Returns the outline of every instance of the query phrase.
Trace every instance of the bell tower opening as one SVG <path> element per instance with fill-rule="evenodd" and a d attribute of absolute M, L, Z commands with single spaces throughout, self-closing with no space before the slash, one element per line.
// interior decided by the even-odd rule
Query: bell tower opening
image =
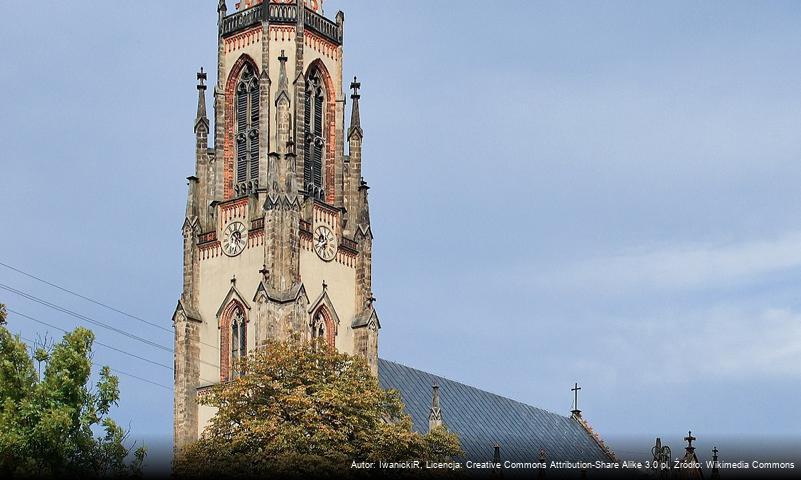
<path fill-rule="evenodd" d="M 327 120 L 326 108 L 327 104 L 327 91 L 325 82 L 319 69 L 314 66 L 308 75 L 305 102 L 305 119 L 304 132 L 308 159 L 304 165 L 304 185 L 308 195 L 317 198 L 324 198 L 325 187 L 324 183 L 323 167 L 325 163 L 326 141 L 326 129 L 325 124 Z"/>
<path fill-rule="evenodd" d="M 259 107 L 260 95 L 258 79 L 253 68 L 250 64 L 246 64 L 241 73 L 236 88 L 235 101 L 236 119 L 235 117 L 236 147 L 236 183 L 235 190 L 238 194 L 252 190 L 258 187 L 259 164 Z"/>

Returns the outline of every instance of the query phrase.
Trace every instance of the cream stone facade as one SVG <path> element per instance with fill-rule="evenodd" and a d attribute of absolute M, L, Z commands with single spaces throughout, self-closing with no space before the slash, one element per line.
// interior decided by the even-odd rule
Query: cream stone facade
<path fill-rule="evenodd" d="M 342 54 L 344 16 L 340 11 L 332 21 L 321 15 L 321 1 L 241 1 L 230 15 L 224 0 L 218 3 L 218 63 L 212 123 L 206 114 L 206 73 L 198 73 L 198 108 L 195 123 L 196 145 L 196 173 L 191 177 L 183 233 L 184 264 L 183 290 L 173 317 L 175 328 L 175 370 L 174 435 L 177 449 L 198 438 L 215 411 L 196 402 L 211 385 L 232 380 L 238 374 L 237 360 L 270 339 L 321 337 L 342 352 L 364 356 L 377 376 L 379 323 L 371 288 L 372 235 L 367 197 L 368 188 L 361 175 L 361 148 L 363 133 L 360 124 L 358 82 L 350 83 L 350 122 L 346 128 Z"/>

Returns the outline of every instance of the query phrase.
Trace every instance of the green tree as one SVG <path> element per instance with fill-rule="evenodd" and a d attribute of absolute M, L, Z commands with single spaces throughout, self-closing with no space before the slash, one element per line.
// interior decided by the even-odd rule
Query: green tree
<path fill-rule="evenodd" d="M 134 452 L 125 447 L 126 432 L 108 417 L 109 409 L 119 401 L 118 380 L 106 366 L 102 368 L 95 389 L 89 383 L 92 363 L 91 352 L 94 336 L 92 332 L 84 328 L 77 328 L 48 350 L 37 348 L 34 359 L 45 364 L 44 372 L 39 375 L 26 345 L 17 337 L 12 335 L 0 321 L 0 477 L 19 476 L 114 476 L 140 473 L 146 450 L 141 447 Z M 0 304 L 0 320 L 5 320 L 5 308 Z M 133 463 L 126 463 L 126 457 L 133 452 Z"/>
<path fill-rule="evenodd" d="M 177 454 L 174 467 L 177 474 L 188 476 L 219 474 L 251 476 L 273 473 L 313 474 L 317 476 L 349 474 L 352 461 L 395 461 L 418 460 L 446 461 L 462 454 L 458 436 L 439 427 L 424 435 L 413 431 L 411 418 L 405 412 L 398 392 L 382 390 L 363 358 L 340 353 L 323 343 L 311 344 L 294 340 L 287 342 L 270 342 L 249 355 L 240 367 L 243 374 L 233 381 L 215 386 L 209 395 L 200 400 L 202 404 L 216 407 L 217 411 L 201 438 Z"/>

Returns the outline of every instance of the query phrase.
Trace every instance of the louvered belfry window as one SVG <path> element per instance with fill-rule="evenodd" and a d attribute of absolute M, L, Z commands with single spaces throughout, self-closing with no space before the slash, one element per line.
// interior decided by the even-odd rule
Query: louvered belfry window
<path fill-rule="evenodd" d="M 236 89 L 235 105 L 236 127 L 236 189 L 239 194 L 243 194 L 253 190 L 257 186 L 259 171 L 259 135 L 258 131 L 259 123 L 259 85 L 258 80 L 251 66 L 247 65 L 243 70 Z"/>
<path fill-rule="evenodd" d="M 305 124 L 306 156 L 304 163 L 304 183 L 308 194 L 319 198 L 323 198 L 323 171 L 325 140 L 324 130 L 325 114 L 325 102 L 326 94 L 323 82 L 319 71 L 315 70 L 309 77 L 307 84 L 305 111 Z"/>

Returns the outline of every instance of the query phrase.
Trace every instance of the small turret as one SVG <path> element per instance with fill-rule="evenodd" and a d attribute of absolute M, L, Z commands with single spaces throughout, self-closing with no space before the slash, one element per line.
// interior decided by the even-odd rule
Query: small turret
<path fill-rule="evenodd" d="M 493 448 L 493 467 L 490 475 L 492 479 L 493 478 L 501 478 L 502 476 L 501 463 L 500 446 L 497 442 Z"/>
<path fill-rule="evenodd" d="M 210 162 L 208 145 L 209 141 L 210 124 L 207 114 L 205 93 L 207 88 L 206 83 L 207 75 L 202 66 L 197 74 L 197 85 L 198 99 L 196 116 L 194 124 L 194 132 L 196 136 L 196 165 L 195 174 L 190 181 L 190 200 L 193 204 L 193 216 L 198 217 L 201 228 L 208 224 L 209 184 L 209 168 Z"/>
<path fill-rule="evenodd" d="M 227 10 L 226 1 L 224 0 L 219 0 L 217 9 L 218 15 L 218 22 L 221 22 L 224 17 L 226 16 Z"/>
<path fill-rule="evenodd" d="M 344 206 L 348 214 L 350 224 L 347 228 L 348 233 L 356 234 L 359 227 L 364 223 L 365 216 L 366 202 L 366 191 L 362 191 L 363 182 L 362 175 L 362 146 L 363 132 L 360 121 L 360 93 L 361 84 L 355 76 L 350 86 L 351 90 L 352 107 L 350 125 L 348 129 L 347 139 L 349 152 L 346 167 Z"/>
<path fill-rule="evenodd" d="M 352 102 L 351 122 L 348 134 L 348 140 L 350 141 L 351 137 L 356 133 L 363 137 L 363 133 L 360 124 L 360 116 L 359 101 L 360 97 L 359 90 L 361 87 L 361 83 L 357 81 L 357 77 L 354 77 L 354 79 L 350 86 L 353 92 L 351 96 Z"/>
<path fill-rule="evenodd" d="M 205 83 L 207 79 L 207 75 L 202 67 L 197 74 L 198 86 L 197 84 L 198 96 L 198 100 L 197 111 L 194 129 L 195 134 L 198 135 L 201 128 L 205 133 L 207 135 L 209 131 L 209 121 L 207 115 L 205 94 L 207 87 Z"/>
<path fill-rule="evenodd" d="M 432 405 L 429 416 L 429 432 L 435 428 L 443 425 L 441 408 L 440 403 L 439 385 L 432 385 Z"/>
<path fill-rule="evenodd" d="M 713 447 L 712 467 L 710 479 L 715 480 L 720 480 L 720 475 L 719 468 L 720 464 L 718 454 L 719 450 L 715 447 Z"/>

